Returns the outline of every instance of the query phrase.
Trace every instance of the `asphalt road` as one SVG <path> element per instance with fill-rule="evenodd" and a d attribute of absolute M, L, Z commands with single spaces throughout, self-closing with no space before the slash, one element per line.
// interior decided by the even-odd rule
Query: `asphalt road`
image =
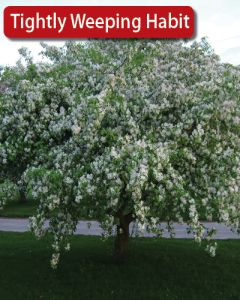
<path fill-rule="evenodd" d="M 17 232 L 24 232 L 29 231 L 28 225 L 29 225 L 28 219 L 0 218 L 0 231 Z M 80 235 L 80 234 L 85 235 L 91 235 L 102 236 L 103 231 L 97 221 L 79 221 L 75 234 Z M 214 227 L 217 229 L 217 233 L 214 239 L 240 239 L 240 235 L 233 233 L 229 228 L 222 224 L 214 223 L 210 222 L 208 223 L 203 223 L 210 228 Z M 192 238 L 192 235 L 187 233 L 186 228 L 188 226 L 175 223 L 174 224 L 176 234 L 175 237 L 178 238 Z M 148 237 L 152 237 L 155 235 L 144 232 L 142 236 Z M 163 237 L 169 237 L 169 235 L 166 231 L 163 235 Z M 167 223 L 162 223 L 163 228 Z M 46 222 L 45 226 L 48 227 L 48 222 Z M 132 225 L 131 228 L 132 235 L 135 235 L 132 231 Z M 91 225 L 89 228 L 89 224 Z"/>

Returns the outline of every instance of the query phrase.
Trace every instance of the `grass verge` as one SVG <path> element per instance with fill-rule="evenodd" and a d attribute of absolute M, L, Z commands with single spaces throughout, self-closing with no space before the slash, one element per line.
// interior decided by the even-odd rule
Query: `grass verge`
<path fill-rule="evenodd" d="M 111 299 L 143 300 L 160 299 L 202 299 L 235 300 L 240 299 L 240 279 L 239 275 L 240 263 L 240 241 L 236 240 L 219 241 L 217 256 L 213 258 L 209 257 L 202 249 L 191 240 L 175 239 L 158 239 L 136 238 L 131 241 L 128 261 L 118 265 L 112 258 L 112 239 L 103 243 L 99 237 L 81 236 L 75 236 L 71 238 L 72 248 L 70 252 L 64 253 L 58 269 L 54 271 L 50 268 L 49 259 L 51 254 L 50 243 L 50 236 L 38 242 L 30 233 L 10 233 L 0 232 L 0 263 L 2 272 L 0 272 L 0 294 L 2 300 L 21 299 L 49 299 L 53 300 L 90 299 L 106 300 Z"/>
<path fill-rule="evenodd" d="M 28 201 L 26 202 L 10 202 L 1 210 L 0 211 L 0 217 L 19 218 L 27 218 L 35 214 L 37 209 L 37 203 L 33 201 Z"/>

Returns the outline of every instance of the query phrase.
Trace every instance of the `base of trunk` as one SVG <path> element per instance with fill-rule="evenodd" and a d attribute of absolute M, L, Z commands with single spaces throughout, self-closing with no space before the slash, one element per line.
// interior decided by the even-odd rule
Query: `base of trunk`
<path fill-rule="evenodd" d="M 119 226 L 117 226 L 117 234 L 114 247 L 114 254 L 115 258 L 121 260 L 126 258 L 128 251 L 129 236 L 129 232 L 124 232 L 122 228 Z"/>
<path fill-rule="evenodd" d="M 132 216 L 131 212 L 127 215 L 123 215 L 120 213 L 118 214 L 119 220 L 119 225 L 117 225 L 117 234 L 114 247 L 114 254 L 115 258 L 121 261 L 121 260 L 125 259 L 128 253 L 129 235 L 129 225 L 133 219 Z"/>

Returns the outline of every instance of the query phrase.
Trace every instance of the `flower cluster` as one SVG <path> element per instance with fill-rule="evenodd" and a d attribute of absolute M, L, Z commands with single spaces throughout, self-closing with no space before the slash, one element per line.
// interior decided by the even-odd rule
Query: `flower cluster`
<path fill-rule="evenodd" d="M 4 206 L 7 202 L 12 201 L 16 201 L 18 200 L 20 196 L 18 186 L 8 179 L 0 183 L 0 209 L 3 209 Z"/>

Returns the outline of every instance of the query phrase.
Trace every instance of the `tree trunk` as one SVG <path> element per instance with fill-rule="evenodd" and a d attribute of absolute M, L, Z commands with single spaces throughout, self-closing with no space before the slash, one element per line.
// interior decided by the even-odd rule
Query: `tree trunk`
<path fill-rule="evenodd" d="M 129 225 L 132 219 L 130 215 L 125 215 L 127 216 L 123 216 L 119 217 L 119 225 L 117 225 L 117 234 L 114 247 L 114 254 L 115 258 L 119 259 L 123 259 L 126 258 L 128 250 L 129 236 Z"/>

